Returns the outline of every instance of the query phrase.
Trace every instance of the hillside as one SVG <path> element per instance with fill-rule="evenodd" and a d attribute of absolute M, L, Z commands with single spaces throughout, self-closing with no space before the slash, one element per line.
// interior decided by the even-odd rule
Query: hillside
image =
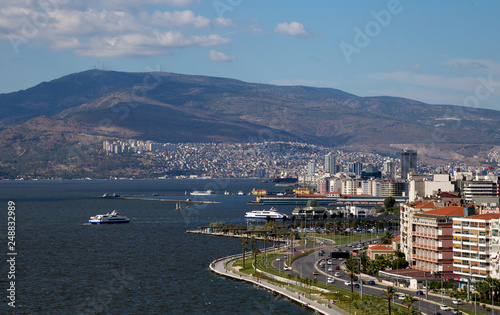
<path fill-rule="evenodd" d="M 282 86 L 248 83 L 232 79 L 164 73 L 129 73 L 110 71 L 90 70 L 73 74 L 17 92 L 0 95 L 0 146 L 14 148 L 1 156 L 2 168 L 22 157 L 27 161 L 56 160 L 50 148 L 73 148 L 83 141 L 95 144 L 104 139 L 116 137 L 153 140 L 167 142 L 234 142 L 292 140 L 350 149 L 392 154 L 409 145 L 418 149 L 420 154 L 445 159 L 463 159 L 489 149 L 500 142 L 500 111 L 445 105 L 431 105 L 403 98 L 387 97 L 359 97 L 336 89 L 299 86 Z"/>

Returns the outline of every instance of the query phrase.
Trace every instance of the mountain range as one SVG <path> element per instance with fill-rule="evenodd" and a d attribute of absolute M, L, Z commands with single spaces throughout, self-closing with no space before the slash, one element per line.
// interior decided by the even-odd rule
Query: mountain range
<path fill-rule="evenodd" d="M 164 142 L 226 142 L 299 141 L 350 150 L 361 150 L 394 155 L 407 145 L 416 148 L 420 155 L 449 160 L 465 159 L 489 150 L 500 143 L 500 111 L 451 105 L 431 105 L 409 99 L 385 96 L 361 97 L 337 89 L 300 86 L 283 86 L 249 83 L 233 79 L 162 72 L 132 73 L 96 70 L 89 70 L 72 74 L 13 93 L 0 94 L 0 145 L 2 149 L 0 171 L 24 159 L 33 163 L 60 163 L 59 155 L 68 160 L 68 152 L 75 151 L 75 156 L 84 156 L 79 151 L 94 147 L 104 139 L 140 139 Z"/>

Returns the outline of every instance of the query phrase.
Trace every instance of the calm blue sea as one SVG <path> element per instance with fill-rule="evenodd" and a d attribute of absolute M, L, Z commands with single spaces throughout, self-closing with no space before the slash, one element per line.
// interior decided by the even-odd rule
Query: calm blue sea
<path fill-rule="evenodd" d="M 165 180 L 65 181 L 0 181 L 1 221 L 0 241 L 4 250 L 0 274 L 2 290 L 0 313 L 33 314 L 172 314 L 189 313 L 226 314 L 233 313 L 256 314 L 276 314 L 280 313 L 309 314 L 307 310 L 285 299 L 251 285 L 219 277 L 209 271 L 208 264 L 216 258 L 241 252 L 240 240 L 228 238 L 188 234 L 184 231 L 216 221 L 243 223 L 244 212 L 263 208 L 246 204 L 252 196 L 223 195 L 224 190 L 235 194 L 241 190 L 247 193 L 253 188 L 276 190 L 271 184 L 259 184 L 257 180 Z M 173 202 L 93 198 L 105 193 L 130 194 L 177 194 L 165 198 L 186 199 L 185 192 L 195 190 L 214 189 L 217 195 L 204 198 L 221 202 L 177 211 Z M 7 261 L 7 200 L 16 202 L 16 262 L 15 277 L 16 309 L 7 306 L 9 265 Z M 91 225 L 87 223 L 90 216 L 109 212 L 115 209 L 131 219 L 131 223 L 122 225 Z M 285 206 L 277 209 L 290 214 L 293 208 Z"/>

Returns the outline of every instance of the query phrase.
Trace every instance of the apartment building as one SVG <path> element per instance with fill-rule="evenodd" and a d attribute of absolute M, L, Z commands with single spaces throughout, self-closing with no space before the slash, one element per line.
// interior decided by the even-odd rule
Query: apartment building
<path fill-rule="evenodd" d="M 453 269 L 455 274 L 459 275 L 461 281 L 466 282 L 468 277 L 474 281 L 480 281 L 490 277 L 500 279 L 499 262 L 499 237 L 498 233 L 500 220 L 500 214 L 485 213 L 487 214 L 482 214 L 453 219 Z"/>

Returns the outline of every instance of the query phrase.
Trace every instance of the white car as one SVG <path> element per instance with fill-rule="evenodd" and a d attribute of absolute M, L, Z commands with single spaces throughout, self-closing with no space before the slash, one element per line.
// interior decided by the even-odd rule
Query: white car
<path fill-rule="evenodd" d="M 328 270 L 328 272 L 332 272 L 333 271 L 333 267 L 329 267 Z"/>
<path fill-rule="evenodd" d="M 284 266 L 283 269 L 286 271 L 291 271 L 292 269 L 292 268 L 288 266 Z"/>
<path fill-rule="evenodd" d="M 340 272 L 335 272 L 334 276 L 336 277 L 340 277 L 341 276 Z"/>
<path fill-rule="evenodd" d="M 346 281 L 345 280 L 344 285 L 349 286 L 351 285 L 351 282 L 350 281 Z"/>
<path fill-rule="evenodd" d="M 453 300 L 452 303 L 457 305 L 461 305 L 462 303 L 463 302 L 459 299 L 455 300 Z"/>
<path fill-rule="evenodd" d="M 334 283 L 334 278 L 332 277 L 328 277 L 327 279 L 327 283 L 331 284 Z"/>
<path fill-rule="evenodd" d="M 399 296 L 398 294 L 398 299 L 400 300 L 404 300 L 405 299 L 405 295 L 400 294 Z"/>
<path fill-rule="evenodd" d="M 332 265 L 332 261 L 330 260 L 328 260 L 327 263 L 328 265 Z"/>
<path fill-rule="evenodd" d="M 440 305 L 440 309 L 444 311 L 452 310 L 451 309 L 449 306 L 445 305 Z"/>

